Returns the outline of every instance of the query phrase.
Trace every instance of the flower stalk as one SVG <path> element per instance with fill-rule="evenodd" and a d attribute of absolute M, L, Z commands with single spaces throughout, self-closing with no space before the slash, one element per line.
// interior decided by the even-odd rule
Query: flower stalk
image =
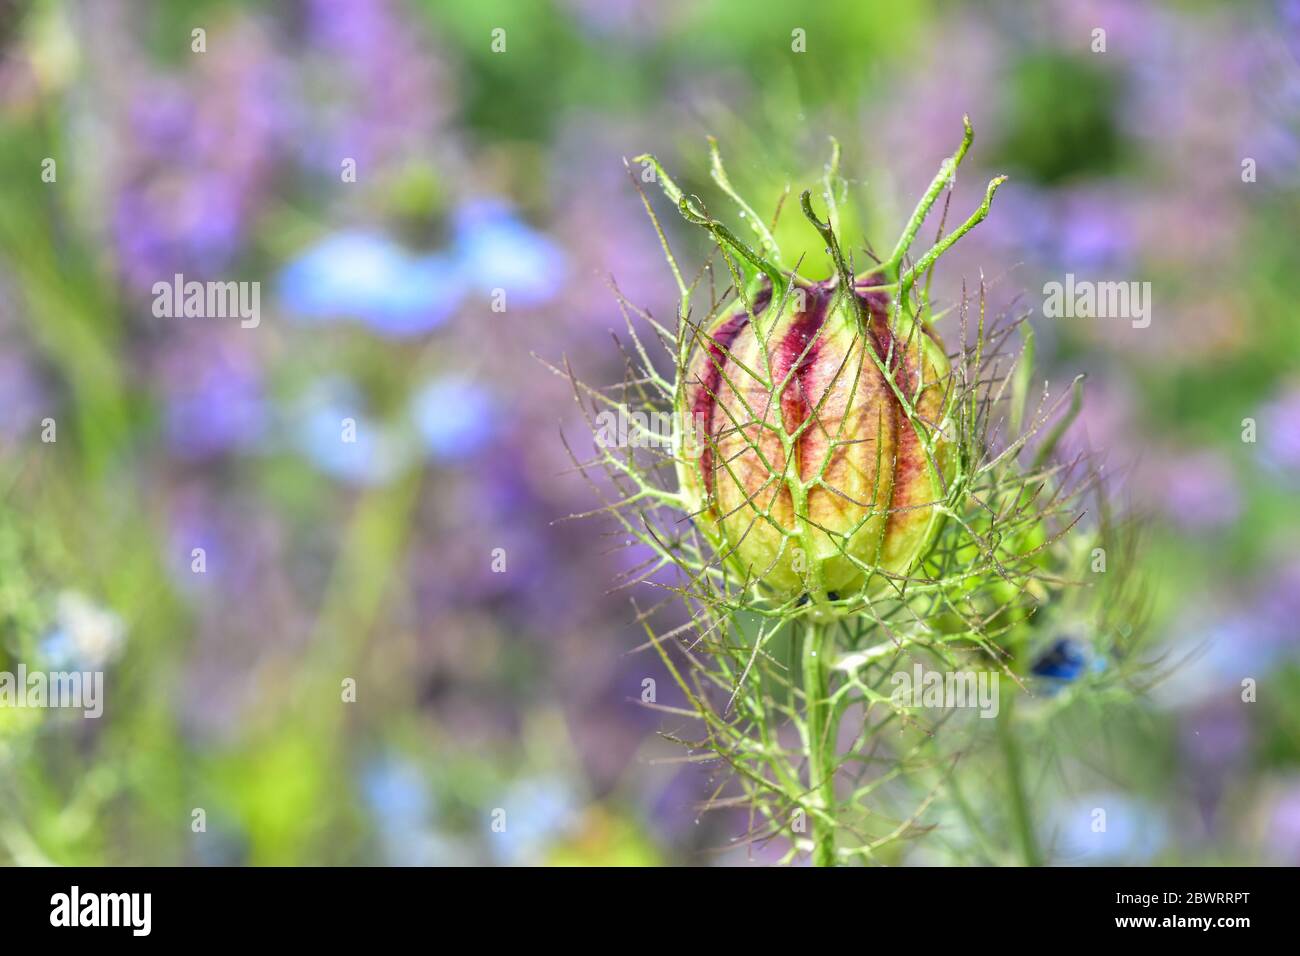
<path fill-rule="evenodd" d="M 1012 716 L 1015 705 L 1011 699 L 1005 705 L 998 717 L 998 736 L 1004 762 L 1010 810 L 1014 832 L 1024 866 L 1041 866 L 1042 860 L 1031 811 L 1020 744 L 1017 738 Z"/>
<path fill-rule="evenodd" d="M 801 661 L 804 699 L 804 744 L 808 770 L 813 865 L 822 867 L 836 865 L 835 826 L 832 816 L 836 803 L 834 786 L 835 774 L 835 737 L 830 702 L 827 628 L 825 624 L 814 620 L 807 624 L 803 632 Z"/>

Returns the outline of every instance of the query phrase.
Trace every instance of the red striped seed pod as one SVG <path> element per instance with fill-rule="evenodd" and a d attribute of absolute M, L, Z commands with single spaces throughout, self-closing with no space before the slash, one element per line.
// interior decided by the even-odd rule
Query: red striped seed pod
<path fill-rule="evenodd" d="M 946 413 L 951 372 L 943 346 L 932 332 L 904 315 L 892 317 L 888 297 L 856 282 L 856 303 L 838 292 L 837 279 L 819 283 L 792 282 L 789 291 L 774 302 L 769 288 L 758 295 L 749 308 L 723 315 L 702 331 L 678 393 L 678 415 L 698 438 L 678 459 L 679 481 L 699 525 L 718 551 L 741 574 L 783 592 L 875 593 L 913 571 L 932 546 L 942 521 L 941 509 L 954 465 Z"/>

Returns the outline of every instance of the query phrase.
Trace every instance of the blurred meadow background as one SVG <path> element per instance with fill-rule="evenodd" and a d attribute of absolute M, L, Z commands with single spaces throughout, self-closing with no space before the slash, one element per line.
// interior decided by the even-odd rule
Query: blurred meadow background
<path fill-rule="evenodd" d="M 715 202 L 705 136 L 716 135 L 736 185 L 762 213 L 816 180 L 834 135 L 857 210 L 847 242 L 889 244 L 970 114 L 977 138 L 953 195 L 954 218 L 975 207 L 991 174 L 1010 175 L 988 218 L 942 262 L 935 294 L 951 302 L 983 274 L 998 308 L 1032 315 L 1041 378 L 1057 393 L 1086 372 L 1085 406 L 1066 441 L 1102 452 L 1117 493 L 1148 518 L 1140 568 L 1150 600 L 1148 652 L 1170 676 L 1141 700 L 1091 700 L 1070 661 L 1043 676 L 1042 694 L 1063 701 L 1050 720 L 1026 726 L 1032 816 L 1046 861 L 1063 864 L 1300 862 L 1300 2 L 845 0 L 820 4 L 611 0 L 3 1 L 0 28 L 0 668 L 104 670 L 105 715 L 0 707 L 0 862 L 8 864 L 764 864 L 785 848 L 743 845 L 744 809 L 700 810 L 723 778 L 658 735 L 676 722 L 640 705 L 647 677 L 671 705 L 670 678 L 644 641 L 618 576 L 642 561 L 598 521 L 556 521 L 598 503 L 559 440 L 588 441 L 570 389 L 534 355 L 602 384 L 620 381 L 622 319 L 610 285 L 663 320 L 675 315 L 675 287 L 623 158 L 654 151 L 687 188 Z M 890 863 L 1019 862 L 998 820 L 999 773 L 978 754 L 963 780 L 979 829 L 938 798 L 923 821 L 935 829 L 882 855 Z M 1043 318 L 1043 284 L 1066 276 L 1152 282 L 1152 322 Z M 155 316 L 153 283 L 186 280 L 260 282 L 260 322 Z M 672 243 L 687 258 L 706 244 L 653 195 Z M 797 213 L 782 228 L 818 244 Z M 1106 833 L 1090 828 L 1094 807 L 1107 808 Z"/>

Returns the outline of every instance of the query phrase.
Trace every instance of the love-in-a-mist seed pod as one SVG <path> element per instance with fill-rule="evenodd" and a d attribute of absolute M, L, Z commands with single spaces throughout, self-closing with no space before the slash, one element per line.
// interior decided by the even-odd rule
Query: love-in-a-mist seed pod
<path fill-rule="evenodd" d="M 793 281 L 780 301 L 765 287 L 750 304 L 721 317 L 702 333 L 677 404 L 682 427 L 694 439 L 678 458 L 679 480 L 700 526 L 723 555 L 747 577 L 779 590 L 848 593 L 879 590 L 911 573 L 931 547 L 940 528 L 952 466 L 951 443 L 946 436 L 945 405 L 950 396 L 950 365 L 939 338 L 900 309 L 891 315 L 890 300 L 864 277 L 845 295 L 838 278 L 816 283 Z"/>

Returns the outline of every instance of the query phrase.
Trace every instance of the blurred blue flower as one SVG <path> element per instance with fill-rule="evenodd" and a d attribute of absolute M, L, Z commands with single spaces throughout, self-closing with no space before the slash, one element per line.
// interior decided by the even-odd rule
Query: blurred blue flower
<path fill-rule="evenodd" d="M 1048 815 L 1048 838 L 1061 862 L 1089 864 L 1106 863 L 1147 863 L 1164 847 L 1169 835 L 1167 824 L 1154 808 L 1125 794 L 1110 792 L 1101 792 L 1056 804 Z"/>
<path fill-rule="evenodd" d="M 1153 689 L 1152 696 L 1157 703 L 1175 710 L 1239 685 L 1244 677 L 1261 677 L 1272 665 L 1276 654 L 1261 629 L 1257 617 L 1248 610 L 1208 617 L 1206 608 L 1197 608 L 1185 615 L 1169 631 L 1175 635 L 1188 634 L 1185 651 L 1167 678 Z"/>
<path fill-rule="evenodd" d="M 1072 638 L 1067 637 L 1058 639 L 1032 663 L 1031 671 L 1034 675 L 1064 682 L 1071 682 L 1081 676 L 1087 666 L 1088 657 L 1086 649 L 1083 644 Z"/>
<path fill-rule="evenodd" d="M 1203 606 L 1190 608 L 1170 629 L 1170 634 L 1186 635 L 1186 645 L 1195 649 L 1152 691 L 1155 701 L 1174 709 L 1230 689 L 1239 690 L 1244 678 L 1260 679 L 1281 660 L 1295 656 L 1294 623 L 1300 616 L 1300 562 L 1291 561 L 1276 568 L 1262 585 L 1245 594 L 1233 591 L 1233 606 L 1218 611 Z"/>
<path fill-rule="evenodd" d="M 461 377 L 445 377 L 430 380 L 412 396 L 410 408 L 412 417 L 429 457 L 439 461 L 450 461 L 469 457 L 485 446 L 492 436 L 496 415 L 496 404 L 490 392 L 471 380 Z"/>
<path fill-rule="evenodd" d="M 390 865 L 405 866 L 460 865 L 473 862 L 466 846 L 440 832 L 432 818 L 436 809 L 431 802 L 429 784 L 418 766 L 406 759 L 385 758 L 374 762 L 364 769 L 360 776 L 361 795 L 378 833 L 386 860 Z"/>
<path fill-rule="evenodd" d="M 512 304 L 527 306 L 539 305 L 553 299 L 562 288 L 566 267 L 566 257 L 556 244 L 518 218 L 503 201 L 492 199 L 481 199 L 468 202 L 459 207 L 454 216 L 455 246 L 454 253 L 465 280 L 484 292 L 501 289 L 505 290 L 507 308 Z"/>
<path fill-rule="evenodd" d="M 559 778 L 534 778 L 521 781 L 512 788 L 500 808 L 505 811 L 505 830 L 498 832 L 489 829 L 487 836 L 498 862 L 508 865 L 537 863 L 548 845 L 560 838 L 577 821 L 579 808 L 569 785 Z"/>
<path fill-rule="evenodd" d="M 126 632 L 124 623 L 116 613 L 101 606 L 78 592 L 66 591 L 57 596 L 55 628 L 40 642 L 41 655 L 46 664 L 56 669 L 99 670 L 116 658 L 123 647 Z"/>
<path fill-rule="evenodd" d="M 332 235 L 306 251 L 282 270 L 279 280 L 280 295 L 287 310 L 303 318 L 319 320 L 356 317 L 382 334 L 397 336 L 420 335 L 442 324 L 460 303 L 464 290 L 455 264 L 440 255 L 414 256 L 385 236 L 359 232 L 343 232 Z"/>
<path fill-rule="evenodd" d="M 361 776 L 362 794 L 367 806 L 381 827 L 401 829 L 426 822 L 430 808 L 426 784 L 418 768 L 409 762 L 384 759 L 369 766 Z"/>
<path fill-rule="evenodd" d="M 344 379 L 330 379 L 319 382 L 298 401 L 298 417 L 292 424 L 294 442 L 303 454 L 324 473 L 351 484 L 374 486 L 385 484 L 396 476 L 411 463 L 413 449 L 398 431 L 365 415 L 361 398 L 353 386 Z"/>
<path fill-rule="evenodd" d="M 207 822 L 207 831 L 192 835 L 192 850 L 199 864 L 206 867 L 236 867 L 249 865 L 250 841 L 245 831 L 236 823 L 225 817 L 214 819 L 210 816 Z"/>

